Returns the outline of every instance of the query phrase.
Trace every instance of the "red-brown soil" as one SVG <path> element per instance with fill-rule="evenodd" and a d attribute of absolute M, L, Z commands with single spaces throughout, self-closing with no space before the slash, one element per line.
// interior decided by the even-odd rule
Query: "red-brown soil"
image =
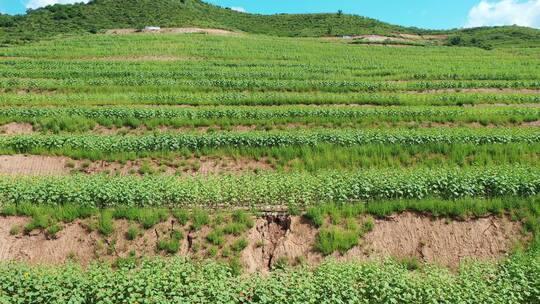
<path fill-rule="evenodd" d="M 363 237 L 358 245 L 344 254 L 335 253 L 330 257 L 342 261 L 361 260 L 378 260 L 389 257 L 404 258 L 415 258 L 422 262 L 434 263 L 454 268 L 465 259 L 488 261 L 500 259 L 519 242 L 523 242 L 527 238 L 522 234 L 520 222 L 512 222 L 505 218 L 489 217 L 459 221 L 444 219 L 437 219 L 413 213 L 403 213 L 384 219 L 376 219 L 374 229 Z M 189 224 L 182 226 L 176 220 L 171 218 L 147 230 L 140 229 L 142 235 L 132 241 L 128 241 L 125 236 L 129 227 L 138 225 L 124 220 L 115 221 L 115 232 L 110 237 L 103 237 L 95 231 L 88 232 L 88 220 L 64 224 L 62 229 L 55 238 L 48 237 L 46 233 L 38 230 L 25 234 L 20 232 L 13 236 L 9 231 L 14 227 L 21 229 L 30 219 L 20 217 L 0 217 L 0 261 L 22 261 L 32 263 L 60 264 L 72 259 L 84 265 L 94 260 L 106 260 L 113 261 L 119 257 L 127 257 L 132 251 L 138 256 L 166 255 L 156 250 L 158 240 L 168 237 L 172 230 L 179 230 L 184 234 L 178 254 L 195 258 L 208 258 L 208 250 L 211 246 L 206 240 L 206 235 L 213 229 L 207 226 L 198 231 L 190 231 Z M 303 217 L 282 215 L 268 215 L 257 218 L 253 227 L 244 235 L 249 244 L 241 254 L 241 260 L 248 272 L 267 272 L 277 263 L 284 260 L 293 265 L 302 262 L 317 266 L 325 257 L 313 249 L 318 230 Z M 231 244 L 235 238 L 229 236 L 225 242 L 225 246 Z"/>

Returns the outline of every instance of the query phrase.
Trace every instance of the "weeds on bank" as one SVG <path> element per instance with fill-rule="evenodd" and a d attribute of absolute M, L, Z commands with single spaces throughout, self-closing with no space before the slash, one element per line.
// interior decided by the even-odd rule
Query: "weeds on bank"
<path fill-rule="evenodd" d="M 180 247 L 180 242 L 184 235 L 180 234 L 174 234 L 170 237 L 165 239 L 159 240 L 157 245 L 157 249 L 161 251 L 164 251 L 170 254 L 175 254 L 179 251 Z"/>
<path fill-rule="evenodd" d="M 329 255 L 336 251 L 345 252 L 356 245 L 363 234 L 370 231 L 374 228 L 374 219 L 365 216 L 385 217 L 395 213 L 408 211 L 421 213 L 436 217 L 456 218 L 462 220 L 490 215 L 502 216 L 507 214 L 513 221 L 522 221 L 524 233 L 530 234 L 532 238 L 529 247 L 530 251 L 540 252 L 540 196 L 522 197 L 507 197 L 486 199 L 476 198 L 466 198 L 455 200 L 443 200 L 436 198 L 429 198 L 418 200 L 395 200 L 371 201 L 367 203 L 349 204 L 324 204 L 307 208 L 305 215 L 312 224 L 320 229 L 315 246 L 322 254 Z M 357 227 L 358 218 L 364 214 L 361 226 Z"/>
<path fill-rule="evenodd" d="M 540 195 L 528 197 L 507 197 L 486 199 L 476 198 L 466 198 L 455 200 L 444 200 L 436 198 L 427 198 L 419 200 L 392 200 L 370 201 L 366 203 L 336 204 L 323 204 L 307 208 L 304 214 L 320 231 L 317 237 L 316 249 L 327 255 L 336 251 L 344 252 L 357 245 L 362 235 L 374 229 L 374 220 L 370 216 L 385 217 L 395 213 L 407 211 L 417 212 L 436 217 L 464 219 L 484 216 L 490 214 L 499 216 L 506 215 L 513 221 L 522 221 L 524 232 L 532 236 L 528 250 L 540 252 Z M 148 229 L 166 220 L 171 216 L 177 219 L 181 226 L 190 225 L 192 230 L 199 230 L 206 225 L 213 229 L 204 237 L 210 246 L 207 250 L 207 255 L 216 256 L 221 251 L 222 256 L 230 257 L 243 250 L 245 244 L 241 237 L 228 244 L 227 237 L 239 238 L 254 225 L 252 216 L 248 212 L 237 210 L 230 213 L 218 213 L 211 218 L 207 210 L 198 208 L 192 209 L 138 208 L 128 207 L 100 210 L 93 208 L 68 204 L 61 206 L 47 206 L 25 203 L 17 205 L 9 204 L 0 207 L 0 216 L 23 216 L 30 217 L 30 221 L 24 226 L 11 227 L 10 234 L 29 233 L 35 230 L 40 230 L 54 238 L 62 228 L 62 223 L 70 223 L 78 219 L 84 220 L 89 230 L 96 231 L 105 236 L 114 234 L 114 219 L 125 219 L 138 224 L 144 229 Z M 176 250 L 179 236 L 171 236 L 169 240 L 164 240 L 160 246 L 164 251 L 171 252 Z M 130 240 L 136 239 L 140 234 L 138 226 L 130 226 L 125 237 Z M 302 210 L 294 210 L 294 214 L 300 214 Z"/>

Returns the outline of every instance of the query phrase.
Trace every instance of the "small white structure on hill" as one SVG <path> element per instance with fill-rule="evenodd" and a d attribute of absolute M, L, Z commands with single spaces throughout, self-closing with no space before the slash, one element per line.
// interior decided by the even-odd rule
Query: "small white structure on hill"
<path fill-rule="evenodd" d="M 145 29 L 145 31 L 157 31 L 161 30 L 161 27 L 155 26 L 146 26 Z"/>

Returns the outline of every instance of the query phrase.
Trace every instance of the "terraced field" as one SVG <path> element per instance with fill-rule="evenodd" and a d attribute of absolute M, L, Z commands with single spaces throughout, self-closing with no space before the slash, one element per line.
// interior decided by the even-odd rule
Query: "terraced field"
<path fill-rule="evenodd" d="M 540 88 L 540 59 L 537 48 L 504 48 L 488 51 L 476 48 L 367 46 L 320 38 L 282 38 L 245 34 L 222 36 L 195 34 L 134 34 L 120 35 L 105 34 L 53 39 L 0 49 L 0 204 L 2 215 L 0 222 L 0 303 L 38 303 L 42 302 L 109 303 L 156 303 L 174 298 L 176 302 L 211 303 L 337 303 L 332 300 L 355 303 L 532 303 L 540 297 Z M 47 299 L 34 296 L 28 291 L 41 288 L 56 288 Z M 74 286 L 47 287 L 45 282 L 71 281 Z M 58 265 L 73 261 L 89 267 Z"/>

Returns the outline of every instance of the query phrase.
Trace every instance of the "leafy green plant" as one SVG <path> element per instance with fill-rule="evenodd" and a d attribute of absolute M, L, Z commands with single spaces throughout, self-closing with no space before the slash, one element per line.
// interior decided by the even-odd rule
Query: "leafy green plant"
<path fill-rule="evenodd" d="M 151 228 L 157 224 L 166 220 L 169 215 L 169 211 L 165 209 L 142 208 L 124 207 L 120 207 L 113 210 L 113 217 L 116 219 L 125 219 L 134 221 L 138 221 L 143 227 L 145 229 Z"/>
<path fill-rule="evenodd" d="M 222 230 L 218 229 L 216 229 L 209 233 L 206 238 L 210 243 L 214 245 L 221 246 L 224 242 L 224 236 Z"/>
<path fill-rule="evenodd" d="M 25 233 L 28 233 L 36 229 L 46 229 L 51 223 L 51 219 L 49 215 L 47 214 L 35 214 L 32 218 L 30 222 L 24 227 Z"/>
<path fill-rule="evenodd" d="M 114 231 L 114 225 L 112 212 L 106 210 L 100 213 L 97 225 L 98 225 L 97 228 L 100 233 L 105 236 L 110 236 Z"/>
<path fill-rule="evenodd" d="M 192 225 L 193 229 L 198 230 L 209 223 L 210 221 L 209 214 L 205 211 L 204 210 L 199 208 L 196 208 L 192 210 L 191 218 L 192 216 Z"/>
<path fill-rule="evenodd" d="M 369 232 L 373 230 L 375 225 L 374 219 L 370 217 L 369 217 L 363 222 L 362 227 L 363 232 Z"/>
<path fill-rule="evenodd" d="M 207 253 L 209 257 L 216 257 L 218 253 L 218 248 L 215 246 L 210 246 L 212 247 L 208 248 Z"/>
<path fill-rule="evenodd" d="M 329 255 L 336 251 L 344 253 L 350 249 L 358 244 L 358 238 L 359 236 L 357 231 L 345 230 L 339 227 L 332 227 L 330 228 L 324 228 L 320 230 L 318 234 L 316 239 L 315 248 L 325 255 Z"/>
<path fill-rule="evenodd" d="M 170 254 L 175 254 L 179 251 L 180 247 L 180 241 L 174 238 L 170 239 L 165 240 L 163 239 L 158 241 L 157 245 L 157 249 L 161 251 L 165 251 Z"/>
<path fill-rule="evenodd" d="M 16 225 L 15 225 L 11 227 L 9 232 L 11 236 L 18 235 L 20 232 L 20 226 Z"/>
<path fill-rule="evenodd" d="M 240 252 L 244 250 L 248 245 L 248 241 L 244 238 L 242 238 L 237 240 L 231 245 L 231 249 L 236 252 Z"/>
<path fill-rule="evenodd" d="M 174 210 L 173 211 L 173 216 L 177 219 L 181 226 L 186 225 L 189 220 L 190 216 L 188 211 L 183 209 L 176 209 Z"/>
<path fill-rule="evenodd" d="M 233 234 L 237 236 L 242 234 L 247 228 L 244 224 L 238 223 L 229 223 L 223 227 L 222 231 L 227 234 Z"/>
<path fill-rule="evenodd" d="M 184 238 L 184 233 L 183 235 L 182 231 L 177 230 L 173 230 L 171 233 L 171 237 L 172 239 L 181 240 Z"/>
<path fill-rule="evenodd" d="M 127 231 L 126 234 L 126 238 L 129 240 L 134 240 L 139 236 L 140 232 L 138 228 L 134 226 L 130 226 Z"/>
<path fill-rule="evenodd" d="M 375 302 L 382 298 L 395 302 L 426 303 L 432 300 L 435 292 L 439 301 L 451 303 L 460 302 L 484 303 L 488 302 L 525 304 L 534 303 L 540 294 L 536 287 L 539 281 L 539 261 L 534 255 L 518 254 L 498 263 L 467 263 L 455 273 L 438 267 L 421 267 L 413 271 L 398 261 L 341 263 L 329 261 L 312 269 L 307 267 L 294 268 L 286 267 L 263 276 L 256 274 L 246 274 L 239 276 L 243 268 L 239 259 L 231 259 L 230 264 L 193 262 L 181 257 L 162 259 L 143 259 L 138 262 L 117 263 L 116 267 L 106 263 L 91 264 L 87 269 L 71 265 L 51 266 L 30 265 L 22 263 L 0 263 L 0 298 L 11 299 L 17 298 L 26 303 L 31 303 L 36 295 L 46 302 L 51 302 L 61 296 L 68 298 L 76 297 L 96 302 L 109 298 L 112 293 L 120 301 L 135 300 L 140 303 L 157 298 L 170 299 L 171 293 L 187 298 L 194 294 L 187 286 L 198 289 L 213 285 L 212 294 L 203 292 L 197 295 L 197 301 L 210 302 L 217 297 L 230 299 L 234 302 L 244 302 L 246 288 L 273 303 L 281 301 L 284 297 L 276 292 L 276 287 L 287 295 L 287 300 L 312 298 L 315 303 L 323 303 L 328 300 L 346 302 L 350 299 L 364 299 L 370 302 Z M 23 289 L 13 288 L 22 284 L 35 286 L 42 281 L 51 282 L 31 295 Z M 149 294 L 124 293 L 126 286 L 136 289 L 147 290 Z M 351 282 L 360 282 L 365 288 L 351 288 Z M 100 293 L 95 293 L 94 286 L 100 286 Z M 194 280 L 195 274 L 202 275 L 200 279 Z M 53 288 L 55 293 L 48 293 Z"/>
<path fill-rule="evenodd" d="M 62 229 L 62 228 L 59 224 L 55 223 L 56 224 L 53 224 L 47 228 L 47 234 L 49 237 L 56 238 L 58 231 L 59 233 Z"/>
<path fill-rule="evenodd" d="M 154 226 L 159 223 L 164 221 L 168 218 L 169 214 L 170 213 L 166 210 L 162 209 L 151 210 L 143 209 L 142 208 L 140 216 L 139 214 L 139 220 L 145 229 L 148 229 Z"/>
<path fill-rule="evenodd" d="M 406 257 L 399 259 L 399 262 L 404 265 L 404 267 L 410 271 L 412 271 L 420 269 L 422 266 L 422 264 L 420 260 L 416 257 Z"/>
<path fill-rule="evenodd" d="M 535 143 L 539 141 L 537 133 L 527 128 L 521 128 L 494 130 L 453 128 L 447 129 L 435 129 L 425 128 L 416 130 L 397 129 L 375 130 L 370 129 L 362 130 L 319 130 L 300 132 L 252 132 L 248 133 L 236 132 L 226 132 L 211 134 L 159 134 L 139 136 L 62 135 L 22 135 L 2 137 L 0 141 L 0 148 L 25 153 L 35 150 L 54 150 L 63 152 L 82 151 L 86 153 L 102 153 L 172 151 L 177 151 L 183 148 L 196 149 L 238 146 L 249 148 L 258 148 L 310 146 L 327 144 L 347 147 L 368 144 L 388 144 L 419 145 L 443 143 L 479 145 L 501 143 Z"/>
<path fill-rule="evenodd" d="M 121 269 L 134 269 L 138 266 L 139 262 L 139 260 L 136 255 L 136 253 L 132 251 L 127 257 L 119 257 L 115 259 L 112 265 L 114 268 Z"/>
<path fill-rule="evenodd" d="M 325 218 L 325 214 L 320 208 L 316 207 L 311 207 L 307 209 L 306 216 L 316 227 L 321 227 L 324 223 Z"/>
<path fill-rule="evenodd" d="M 0 212 L 1 215 L 4 216 L 13 216 L 17 215 L 17 207 L 14 205 L 13 205 L 10 204 L 3 207 L 2 208 Z"/>
<path fill-rule="evenodd" d="M 281 270 L 285 269 L 290 265 L 288 257 L 282 256 L 278 258 L 273 266 L 273 269 L 277 270 L 281 269 Z"/>
<path fill-rule="evenodd" d="M 157 206 L 205 205 L 242 206 L 266 206 L 279 205 L 285 202 L 299 206 L 314 205 L 327 201 L 343 203 L 365 200 L 402 199 L 422 199 L 430 196 L 439 199 L 456 199 L 470 197 L 498 197 L 514 195 L 525 197 L 540 193 L 539 173 L 536 169 L 521 167 L 496 167 L 463 169 L 373 170 L 368 170 L 357 172 L 321 172 L 317 174 L 289 173 L 272 173 L 191 177 L 180 178 L 172 177 L 143 178 L 94 176 L 14 178 L 7 177 L 0 180 L 0 195 L 9 203 L 23 203 L 22 200 L 41 202 L 45 205 L 63 204 L 67 200 L 87 207 L 120 207 L 128 205 Z M 209 223 L 208 213 L 199 209 L 192 212 L 192 225 L 196 230 Z M 366 207 L 375 214 L 376 203 Z M 217 191 L 223 195 L 213 195 Z M 19 194 L 25 193 L 24 198 Z"/>
<path fill-rule="evenodd" d="M 254 225 L 253 221 L 248 213 L 242 210 L 237 210 L 233 211 L 232 216 L 233 223 L 240 224 L 246 227 L 246 228 L 250 228 Z"/>
<path fill-rule="evenodd" d="M 292 216 L 297 216 L 301 215 L 302 212 L 301 211 L 298 207 L 299 206 L 288 206 L 287 210 L 288 214 L 290 214 Z"/>

